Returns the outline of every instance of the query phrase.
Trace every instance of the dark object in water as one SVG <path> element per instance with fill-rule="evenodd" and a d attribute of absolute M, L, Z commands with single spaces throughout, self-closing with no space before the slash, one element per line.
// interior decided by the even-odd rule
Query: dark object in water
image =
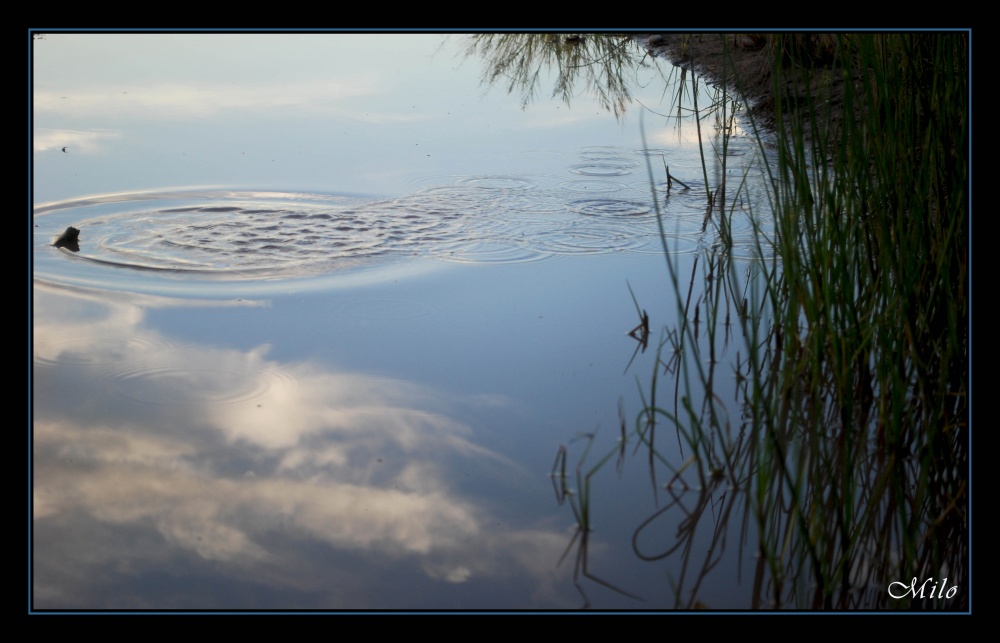
<path fill-rule="evenodd" d="M 64 247 L 76 253 L 79 249 L 78 239 L 80 231 L 74 227 L 70 226 L 57 238 L 53 244 L 55 247 L 60 248 Z"/>

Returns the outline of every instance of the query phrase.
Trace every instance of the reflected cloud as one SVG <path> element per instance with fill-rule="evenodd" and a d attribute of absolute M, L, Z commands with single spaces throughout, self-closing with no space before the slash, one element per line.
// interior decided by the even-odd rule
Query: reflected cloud
<path fill-rule="evenodd" d="M 379 83 L 374 77 L 359 77 L 352 79 L 326 79 L 266 86 L 180 83 L 163 83 L 142 87 L 130 86 L 129 90 L 114 92 L 104 87 L 89 89 L 74 89 L 70 96 L 64 96 L 62 92 L 36 89 L 33 97 L 35 113 L 43 115 L 62 115 L 76 117 L 111 116 L 118 118 L 156 118 L 205 119 L 225 112 L 270 109 L 282 109 L 325 114 L 352 115 L 343 106 L 344 100 L 379 93 Z"/>
<path fill-rule="evenodd" d="M 66 147 L 66 153 L 92 153 L 98 151 L 103 142 L 120 138 L 121 132 L 106 130 L 85 130 L 51 129 L 41 128 L 35 130 L 33 138 L 33 148 L 35 152 L 50 151 L 59 151 Z"/>
<path fill-rule="evenodd" d="M 99 301 L 92 297 L 71 297 L 42 289 L 35 300 L 34 438 L 33 469 L 35 608 L 192 607 L 238 608 L 252 606 L 252 600 L 224 592 L 200 598 L 195 588 L 180 598 L 157 586 L 162 575 L 224 588 L 248 582 L 276 591 L 320 592 L 326 607 L 388 607 L 465 605 L 461 594 L 432 595 L 438 581 L 450 587 L 488 579 L 532 584 L 540 606 L 555 604 L 553 562 L 565 545 L 565 534 L 552 530 L 499 528 L 509 520 L 492 514 L 485 500 L 460 490 L 455 463 L 475 472 L 478 484 L 498 483 L 526 475 L 515 463 L 475 443 L 472 428 L 449 414 L 446 396 L 411 382 L 332 371 L 316 363 L 282 363 L 269 357 L 266 344 L 247 350 L 205 346 L 173 340 L 146 328 L 146 310 L 129 301 Z M 388 575 L 407 573 L 410 598 L 376 595 Z M 483 402 L 494 410 L 498 400 L 489 395 Z"/>

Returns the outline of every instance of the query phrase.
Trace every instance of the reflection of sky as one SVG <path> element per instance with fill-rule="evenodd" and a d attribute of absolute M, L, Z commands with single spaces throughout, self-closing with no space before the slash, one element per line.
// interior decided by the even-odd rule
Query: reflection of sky
<path fill-rule="evenodd" d="M 656 369 L 654 349 L 638 356 L 629 373 L 622 373 L 636 343 L 624 334 L 637 323 L 627 281 L 658 328 L 674 316 L 662 256 L 622 253 L 552 258 L 527 264 L 401 263 L 303 284 L 274 281 L 262 296 L 252 283 L 175 281 L 189 300 L 136 294 L 164 290 L 127 287 L 131 271 L 113 268 L 114 288 L 89 290 L 101 280 L 59 280 L 58 269 L 81 275 L 81 262 L 45 255 L 46 280 L 34 292 L 34 595 L 36 608 L 579 607 L 580 597 L 572 586 L 573 556 L 556 566 L 569 541 L 572 512 L 555 504 L 548 473 L 559 444 L 594 429 L 613 441 L 620 398 L 633 416 L 641 404 L 637 383 Z M 480 61 L 461 59 L 458 37 L 420 36 L 84 35 L 50 34 L 34 44 L 34 189 L 37 203 L 92 195 L 199 185 L 240 186 L 264 192 L 411 194 L 430 185 L 453 186 L 464 177 L 545 177 L 584 190 L 601 185 L 578 170 L 608 149 L 639 163 L 638 109 L 619 122 L 581 97 L 572 105 L 540 101 L 522 111 L 519 97 L 480 87 Z M 669 597 L 662 572 L 636 563 L 627 545 L 638 514 L 655 511 L 645 472 L 638 466 L 625 473 L 629 503 L 611 472 L 595 490 L 593 555 L 615 538 L 623 544 L 591 570 L 648 596 Z M 675 175 L 701 169 L 689 145 L 697 135 L 646 121 L 651 146 L 663 147 Z M 610 181 L 630 196 L 647 191 L 645 172 L 631 169 Z M 647 607 L 608 591 L 600 605 Z M 657 105 L 663 89 L 650 82 L 643 102 Z M 579 202 L 589 196 L 573 192 L 560 201 Z"/>
<path fill-rule="evenodd" d="M 536 166 L 523 153 L 535 149 L 563 149 L 568 135 L 589 145 L 641 146 L 636 123 L 640 109 L 629 112 L 621 125 L 579 96 L 573 106 L 543 100 L 522 111 L 519 97 L 480 87 L 480 61 L 461 57 L 461 36 L 409 35 L 317 35 L 51 34 L 33 43 L 35 171 L 53 179 L 35 183 L 36 200 L 45 201 L 127 190 L 200 185 L 211 185 L 401 194 L 418 178 L 444 174 L 532 172 Z M 638 97 L 651 106 L 660 103 L 662 86 L 654 83 Z M 672 146 L 697 139 L 662 130 Z M 664 120 L 650 112 L 646 118 Z"/>
<path fill-rule="evenodd" d="M 528 119 L 550 129 L 569 111 L 552 108 L 524 114 L 515 100 L 498 91 L 487 94 L 479 87 L 477 62 L 461 60 L 453 46 L 440 49 L 441 36 L 257 35 L 82 35 L 52 34 L 34 44 L 34 125 L 42 140 L 35 150 L 52 153 L 68 145 L 66 157 L 37 155 L 35 171 L 52 170 L 61 180 L 36 186 L 40 201 L 97 192 L 150 188 L 149 168 L 156 165 L 162 186 L 218 184 L 353 191 L 403 191 L 407 182 L 421 175 L 463 172 L 473 158 L 480 171 L 493 171 L 489 166 L 518 149 L 508 139 Z M 445 75 L 450 83 L 464 79 L 465 92 L 442 91 Z M 478 141 L 456 157 L 451 145 L 458 141 Z M 591 122 L 604 122 L 605 115 L 586 111 Z"/>
<path fill-rule="evenodd" d="M 454 469 L 472 469 L 497 481 L 526 474 L 519 466 L 471 441 L 472 428 L 442 413 L 440 396 L 425 386 L 392 378 L 333 372 L 314 363 L 282 364 L 268 358 L 266 345 L 245 351 L 171 341 L 148 329 L 137 302 L 109 304 L 36 292 L 35 357 L 35 486 L 36 551 L 48 552 L 36 561 L 36 607 L 93 606 L 115 598 L 113 586 L 103 598 L 83 579 L 107 567 L 129 566 L 132 574 L 147 574 L 167 557 L 214 566 L 221 576 L 294 587 L 302 591 L 329 590 L 329 575 L 341 573 L 336 562 L 315 565 L 315 548 L 355 553 L 374 568 L 394 569 L 410 557 L 428 578 L 458 584 L 481 576 L 530 575 L 540 590 L 556 575 L 551 563 L 565 544 L 565 535 L 547 530 L 496 529 L 497 518 L 473 498 L 455 491 Z M 67 558 L 50 554 L 71 548 L 87 556 Z M 485 400 L 496 412 L 498 399 Z"/>

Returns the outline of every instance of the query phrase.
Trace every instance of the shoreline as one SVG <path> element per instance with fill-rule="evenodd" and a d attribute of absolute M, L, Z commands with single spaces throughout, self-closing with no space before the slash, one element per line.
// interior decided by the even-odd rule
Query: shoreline
<path fill-rule="evenodd" d="M 844 100 L 847 73 L 836 61 L 834 36 L 805 35 L 801 47 L 808 57 L 809 66 L 783 65 L 785 75 L 778 88 L 771 72 L 773 54 L 762 34 L 690 34 L 670 32 L 666 33 L 636 34 L 637 41 L 650 55 L 666 59 L 680 68 L 693 71 L 716 83 L 726 83 L 729 89 L 737 91 L 746 99 L 754 122 L 771 132 L 777 132 L 779 109 L 787 124 L 797 118 L 807 123 L 818 101 L 824 108 L 827 125 L 836 133 L 844 117 Z M 855 99 L 859 104 L 862 97 L 856 73 L 850 73 L 856 88 Z M 786 98 L 778 100 L 779 91 Z"/>

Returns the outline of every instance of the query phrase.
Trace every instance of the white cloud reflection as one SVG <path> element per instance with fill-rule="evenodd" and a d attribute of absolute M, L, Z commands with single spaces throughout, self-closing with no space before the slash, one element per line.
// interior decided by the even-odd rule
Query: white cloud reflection
<path fill-rule="evenodd" d="M 266 345 L 244 350 L 170 341 L 145 328 L 144 315 L 134 302 L 105 302 L 36 291 L 33 469 L 35 608 L 197 607 L 234 608 L 252 606 L 253 600 L 223 594 L 200 600 L 194 590 L 183 601 L 160 591 L 151 579 L 167 573 L 185 580 L 180 568 L 196 570 L 220 586 L 247 581 L 279 593 L 290 589 L 322 594 L 325 607 L 404 607 L 430 600 L 435 587 L 508 578 L 533 586 L 536 598 L 512 606 L 554 605 L 555 562 L 566 544 L 566 535 L 558 530 L 497 528 L 503 520 L 486 508 L 486 499 L 462 492 L 456 481 L 455 464 L 476 472 L 477 482 L 497 483 L 524 475 L 517 465 L 475 443 L 472 428 L 447 413 L 448 401 L 434 391 L 410 382 L 331 371 L 316 364 L 282 364 L 268 358 Z M 413 603 L 398 597 L 394 575 L 406 572 L 415 585 Z M 338 592 L 355 583 L 349 597 L 331 598 L 333 578 Z M 364 575 L 351 570 L 360 562 L 370 570 Z"/>
<path fill-rule="evenodd" d="M 43 117 L 56 116 L 78 118 L 106 117 L 131 119 L 206 119 L 225 114 L 235 117 L 242 113 L 257 113 L 269 110 L 291 110 L 300 114 L 353 117 L 374 122 L 411 121 L 416 117 L 404 113 L 366 114 L 350 108 L 349 100 L 381 93 L 380 83 L 375 77 L 368 76 L 349 79 L 322 79 L 264 85 L 209 83 L 165 83 L 129 87 L 128 91 L 113 91 L 103 86 L 75 89 L 67 96 L 61 91 L 36 89 L 33 96 L 34 113 Z"/>
<path fill-rule="evenodd" d="M 108 130 L 80 130 L 40 128 L 35 130 L 33 138 L 33 149 L 37 152 L 60 150 L 65 147 L 67 153 L 77 153 L 81 152 L 90 153 L 97 151 L 105 141 L 117 139 L 121 136 L 120 132 Z"/>

